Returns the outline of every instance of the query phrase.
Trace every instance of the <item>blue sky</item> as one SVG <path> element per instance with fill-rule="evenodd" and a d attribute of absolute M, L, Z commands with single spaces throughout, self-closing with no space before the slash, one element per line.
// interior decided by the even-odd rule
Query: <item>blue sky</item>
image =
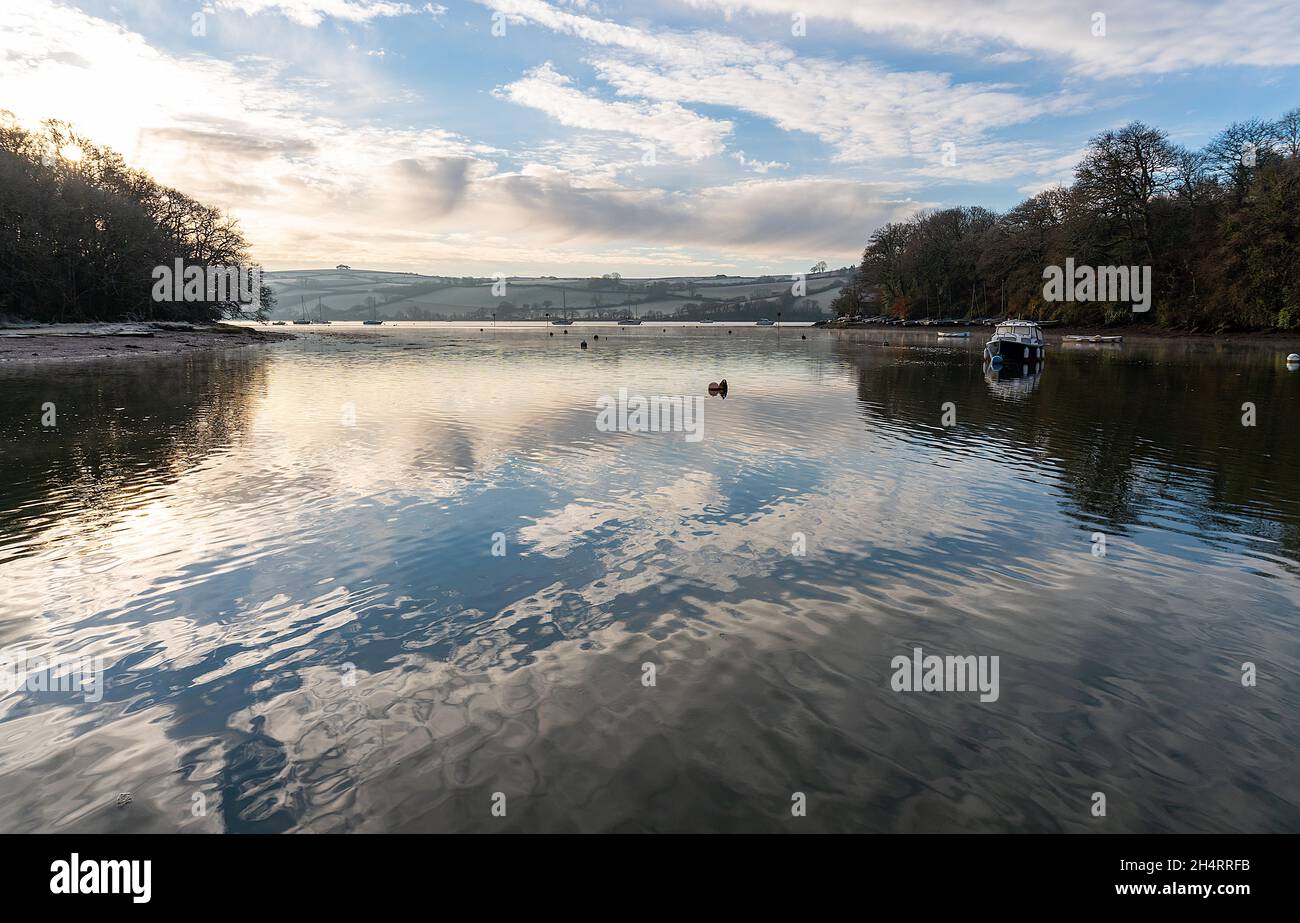
<path fill-rule="evenodd" d="M 789 2 L 785 0 L 482 0 L 421 3 L 396 0 L 25 1 L 0 9 L 0 104 L 26 122 L 63 117 L 166 182 L 235 214 L 268 269 L 350 265 L 449 274 L 685 274 L 794 272 L 823 259 L 836 266 L 855 261 L 873 228 L 928 207 L 973 203 L 1001 209 L 1068 178 L 1089 136 L 1136 118 L 1161 126 L 1177 142 L 1198 147 L 1233 119 L 1276 116 L 1300 103 L 1300 5 L 1291 0 L 1157 0 L 1108 10 L 1098 1 L 1046 3 L 946 0 Z"/>

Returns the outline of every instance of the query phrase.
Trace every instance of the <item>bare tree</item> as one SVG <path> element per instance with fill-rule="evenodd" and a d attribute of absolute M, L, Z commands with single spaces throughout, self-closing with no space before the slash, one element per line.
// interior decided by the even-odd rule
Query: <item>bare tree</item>
<path fill-rule="evenodd" d="M 1281 155 L 1291 159 L 1300 159 L 1300 106 L 1290 110 L 1272 124 L 1272 140 Z"/>
<path fill-rule="evenodd" d="M 1275 136 L 1273 124 L 1257 119 L 1233 123 L 1219 133 L 1206 149 L 1210 166 L 1234 188 L 1240 201 L 1259 167 L 1274 155 Z"/>
<path fill-rule="evenodd" d="M 1151 239 L 1151 201 L 1169 188 L 1176 165 L 1176 153 L 1164 132 L 1135 121 L 1116 131 L 1108 131 L 1092 139 L 1083 160 L 1076 169 L 1076 188 L 1093 202 L 1095 206 L 1119 219 L 1126 227 L 1130 244 L 1144 252 L 1149 261 L 1155 262 Z"/>
<path fill-rule="evenodd" d="M 1203 151 L 1195 151 L 1178 145 L 1175 149 L 1175 160 L 1173 168 L 1175 190 L 1181 199 L 1193 206 L 1204 200 L 1212 190 L 1213 184 L 1212 172 L 1208 155 Z"/>

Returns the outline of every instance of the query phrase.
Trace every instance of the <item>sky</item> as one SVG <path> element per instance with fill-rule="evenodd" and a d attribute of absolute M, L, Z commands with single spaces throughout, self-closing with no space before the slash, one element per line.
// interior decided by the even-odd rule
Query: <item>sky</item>
<path fill-rule="evenodd" d="M 1005 210 L 1032 193 L 1067 181 L 1089 137 L 1137 118 L 1162 128 L 1178 143 L 1198 148 L 1233 119 L 1274 118 L 1300 103 L 1300 2 L 1290 0 L 1151 0 L 1110 6 L 1103 0 L 891 0 L 443 0 L 434 4 L 396 0 L 5 0 L 0 6 L 0 105 L 26 124 L 62 118 L 164 182 L 238 217 L 255 259 L 271 270 L 335 266 L 455 275 L 670 275 L 774 274 L 855 263 L 874 229 L 927 208 L 970 204 Z"/>

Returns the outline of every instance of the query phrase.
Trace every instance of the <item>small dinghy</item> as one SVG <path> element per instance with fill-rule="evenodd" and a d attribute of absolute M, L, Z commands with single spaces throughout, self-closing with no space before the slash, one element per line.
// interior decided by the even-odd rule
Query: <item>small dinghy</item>
<path fill-rule="evenodd" d="M 1123 336 L 1092 336 L 1072 335 L 1062 338 L 1067 342 L 1092 343 L 1117 343 L 1122 342 Z"/>
<path fill-rule="evenodd" d="M 967 338 L 970 336 L 969 332 L 959 332 L 957 333 L 941 333 L 937 334 L 937 338 Z"/>

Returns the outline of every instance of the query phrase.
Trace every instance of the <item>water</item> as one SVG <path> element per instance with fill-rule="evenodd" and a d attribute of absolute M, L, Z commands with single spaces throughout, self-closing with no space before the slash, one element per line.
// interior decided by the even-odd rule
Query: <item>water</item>
<path fill-rule="evenodd" d="M 1183 344 L 1057 347 L 1037 377 L 986 376 L 979 340 L 938 342 L 928 334 L 642 328 L 512 332 L 442 327 L 327 330 L 282 346 L 163 360 L 0 368 L 0 653 L 104 659 L 104 694 L 19 690 L 0 696 L 0 831 L 1300 831 L 1300 642 L 1300 439 L 1295 408 L 1300 373 L 1287 373 L 1277 350 Z M 918 646 L 930 654 L 999 656 L 1000 697 L 891 691 L 892 659 Z M 618 392 L 704 396 L 704 435 L 598 432 L 596 400 Z M 729 396 L 706 398 L 705 385 L 726 376 Z M 58 428 L 41 429 L 44 402 L 55 403 Z M 1106 793 L 1107 817 L 1092 816 L 1093 792 Z M 807 796 L 807 817 L 791 816 L 793 793 Z M 1257 426 L 1241 425 L 1244 401 L 1256 404 Z M 1257 685 L 1242 686 L 1245 661 L 1257 665 Z M 944 403 L 953 403 L 957 426 L 941 426 Z M 506 817 L 491 814 L 495 792 L 505 794 Z"/>

